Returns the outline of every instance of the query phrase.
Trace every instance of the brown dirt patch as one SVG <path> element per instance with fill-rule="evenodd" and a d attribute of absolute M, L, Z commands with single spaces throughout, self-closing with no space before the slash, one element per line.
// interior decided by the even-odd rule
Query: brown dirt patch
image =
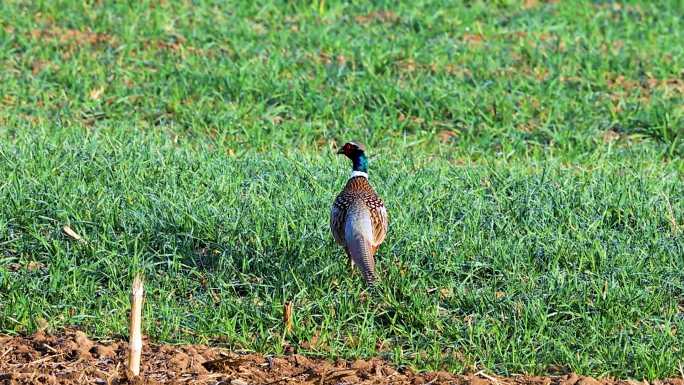
<path fill-rule="evenodd" d="M 104 44 L 113 45 L 117 44 L 116 38 L 109 34 L 93 32 L 91 29 L 87 28 L 83 30 L 64 28 L 55 25 L 51 25 L 44 28 L 31 30 L 30 34 L 33 39 L 43 41 L 48 41 L 64 45 L 79 45 L 83 44 L 92 45 Z"/>
<path fill-rule="evenodd" d="M 143 350 L 141 379 L 128 380 L 126 372 L 127 343 L 123 341 L 99 342 L 90 339 L 81 331 L 67 331 L 60 335 L 54 336 L 39 332 L 29 337 L 0 336 L 0 384 L 140 384 L 207 384 L 218 385 L 269 384 L 318 384 L 325 385 L 348 384 L 386 384 L 529 385 L 636 385 L 640 382 L 607 379 L 598 380 L 573 374 L 549 377 L 518 376 L 509 378 L 489 376 L 483 372 L 469 375 L 456 375 L 445 372 L 415 373 L 408 369 L 398 369 L 380 359 L 348 361 L 339 360 L 335 362 L 309 358 L 295 354 L 282 357 L 270 357 L 253 354 L 241 354 L 218 348 L 196 345 L 175 346 L 150 344 L 146 340 Z M 682 378 L 655 382 L 661 385 L 684 385 Z"/>
<path fill-rule="evenodd" d="M 544 1 L 534 0 L 523 0 L 523 8 L 526 9 L 530 9 L 534 8 L 543 4 L 555 4 L 559 2 L 559 0 L 548 0 Z"/>
<path fill-rule="evenodd" d="M 214 57 L 215 53 L 212 51 L 203 49 L 190 45 L 184 36 L 177 34 L 173 34 L 164 40 L 157 40 L 150 42 L 158 49 L 164 51 L 168 51 L 179 54 L 184 57 L 186 53 L 201 55 L 205 56 Z M 150 43 L 145 45 L 149 47 Z"/>
<path fill-rule="evenodd" d="M 354 18 L 357 23 L 364 25 L 369 24 L 374 22 L 381 23 L 389 24 L 397 22 L 399 20 L 399 16 L 395 13 L 390 11 L 376 11 L 378 12 L 373 12 L 366 15 L 359 15 Z"/>
<path fill-rule="evenodd" d="M 549 48 L 558 49 L 561 51 L 565 51 L 565 43 L 557 34 L 546 32 L 538 32 L 516 31 L 514 32 L 509 32 L 489 35 L 485 35 L 478 33 L 466 33 L 461 36 L 461 40 L 464 44 L 468 44 L 472 46 L 479 46 L 488 41 L 522 44 L 525 44 L 531 47 L 537 47 L 545 44 L 549 45 Z"/>
<path fill-rule="evenodd" d="M 623 108 L 622 102 L 627 99 L 633 98 L 644 104 L 649 104 L 656 91 L 664 98 L 675 98 L 684 95 L 684 80 L 681 78 L 670 78 L 658 79 L 650 76 L 639 80 L 631 79 L 619 74 L 607 73 L 605 79 L 608 91 L 607 96 L 612 104 L 611 111 L 616 114 L 621 112 Z"/>

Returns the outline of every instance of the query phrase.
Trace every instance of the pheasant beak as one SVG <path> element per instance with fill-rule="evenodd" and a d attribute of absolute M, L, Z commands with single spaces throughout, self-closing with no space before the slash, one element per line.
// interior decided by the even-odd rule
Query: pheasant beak
<path fill-rule="evenodd" d="M 339 149 L 338 148 L 337 154 L 344 154 L 345 152 L 344 147 L 343 147 Z"/>

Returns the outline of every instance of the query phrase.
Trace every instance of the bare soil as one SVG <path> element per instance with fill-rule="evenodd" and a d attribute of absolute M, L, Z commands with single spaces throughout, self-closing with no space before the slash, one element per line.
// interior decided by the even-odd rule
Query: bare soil
<path fill-rule="evenodd" d="M 40 332 L 28 337 L 0 336 L 0 384 L 177 384 L 254 385 L 312 384 L 321 385 L 352 384 L 408 384 L 507 385 L 637 385 L 641 382 L 626 380 L 602 379 L 598 380 L 573 374 L 548 377 L 519 376 L 507 378 L 490 376 L 486 374 L 457 375 L 445 372 L 415 373 L 407 369 L 399 369 L 380 359 L 335 362 L 308 358 L 295 354 L 279 357 L 270 357 L 253 354 L 240 354 L 219 348 L 197 345 L 158 345 L 145 342 L 143 350 L 141 378 L 129 378 L 127 371 L 127 341 L 116 341 L 105 343 L 92 341 L 82 332 L 68 330 L 56 336 Z M 661 381 L 654 381 L 649 385 L 684 385 L 684 379 L 669 379 Z"/>

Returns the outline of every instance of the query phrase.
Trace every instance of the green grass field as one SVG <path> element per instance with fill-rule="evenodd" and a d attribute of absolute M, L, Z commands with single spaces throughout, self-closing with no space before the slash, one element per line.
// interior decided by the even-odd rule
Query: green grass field
<path fill-rule="evenodd" d="M 642 378 L 677 376 L 684 361 L 684 9 L 682 1 L 628 3 L 544 2 L 375 2 L 374 6 L 321 2 L 145 2 L 131 4 L 7 1 L 0 8 L 0 333 L 30 333 L 46 321 L 52 331 L 74 325 L 97 337 L 126 336 L 129 284 L 136 269 L 144 270 L 147 281 L 144 330 L 154 341 L 206 343 L 279 354 L 289 345 L 309 355 L 352 358 L 378 355 L 417 369 L 545 374 L 568 370 L 590 375 Z M 333 153 L 347 139 L 360 139 L 369 147 L 371 182 L 387 203 L 391 228 L 378 256 L 380 285 L 375 296 L 365 296 L 360 274 L 352 274 L 328 230 L 329 206 L 350 173 L 349 161 Z M 285 301 L 293 302 L 294 328 L 286 334 L 281 316 Z M 67 224 L 87 241 L 75 242 L 61 231 Z"/>

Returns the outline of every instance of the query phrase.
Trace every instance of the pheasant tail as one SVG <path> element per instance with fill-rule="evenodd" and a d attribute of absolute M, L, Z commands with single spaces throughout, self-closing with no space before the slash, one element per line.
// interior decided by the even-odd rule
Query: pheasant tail
<path fill-rule="evenodd" d="M 350 206 L 347 212 L 347 217 L 345 223 L 345 229 L 344 233 L 347 252 L 352 260 L 360 269 L 367 284 L 371 286 L 376 282 L 374 253 L 375 248 L 372 241 L 374 237 L 372 219 L 371 215 L 366 205 L 362 201 Z"/>

